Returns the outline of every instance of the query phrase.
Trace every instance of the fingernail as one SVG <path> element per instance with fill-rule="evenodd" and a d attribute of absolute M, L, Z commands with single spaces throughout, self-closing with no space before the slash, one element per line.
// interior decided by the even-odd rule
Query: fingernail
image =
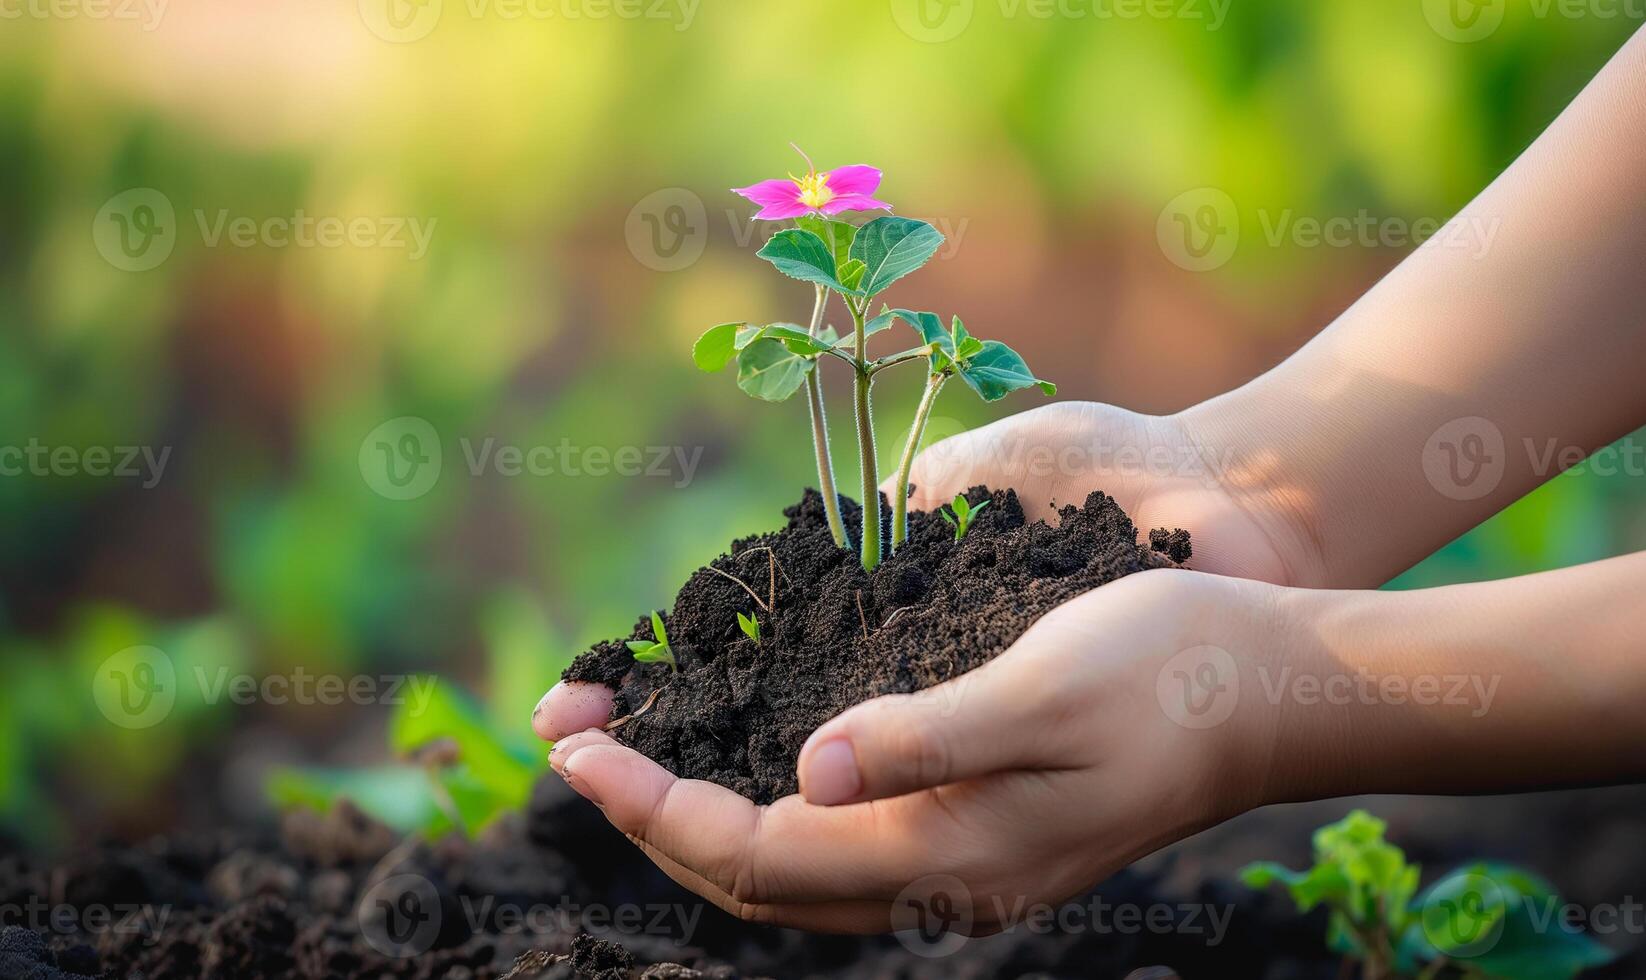
<path fill-rule="evenodd" d="M 854 751 L 849 741 L 843 738 L 828 740 L 811 753 L 802 775 L 802 793 L 807 801 L 819 805 L 835 805 L 854 799 L 862 791 L 862 781 Z"/>
<path fill-rule="evenodd" d="M 575 752 L 567 756 L 562 762 L 559 771 L 562 778 L 577 792 L 599 807 L 603 802 L 587 781 L 580 778 L 573 770 L 571 765 L 576 756 Z"/>

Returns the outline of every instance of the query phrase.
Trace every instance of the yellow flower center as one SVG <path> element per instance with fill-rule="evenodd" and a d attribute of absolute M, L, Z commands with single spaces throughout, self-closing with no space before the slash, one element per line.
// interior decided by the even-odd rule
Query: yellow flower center
<path fill-rule="evenodd" d="M 821 208 L 837 195 L 827 185 L 828 172 L 813 172 L 803 177 L 791 177 L 800 189 L 799 201 L 809 208 L 816 209 Z"/>

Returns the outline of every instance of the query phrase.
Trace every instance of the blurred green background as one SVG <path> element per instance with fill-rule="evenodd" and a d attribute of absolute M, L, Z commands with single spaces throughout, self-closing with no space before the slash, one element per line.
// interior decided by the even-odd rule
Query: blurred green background
<path fill-rule="evenodd" d="M 1240 383 L 1292 351 L 1403 257 L 1406 247 L 1271 247 L 1260 214 L 1445 219 L 1515 157 L 1636 27 L 1630 18 L 1547 15 L 1547 5 L 1511 0 L 1491 36 L 1467 43 L 1436 23 L 1436 3 L 1180 0 L 1161 6 L 983 0 L 707 5 L 684 0 L 554 0 L 523 9 L 511 0 L 65 3 L 8 5 L 0 48 L 0 446 L 168 448 L 158 481 L 67 473 L 0 476 L 0 826 L 42 846 L 261 812 L 265 775 L 282 764 L 366 765 L 385 759 L 389 705 L 237 703 L 194 677 L 439 673 L 469 691 L 521 760 L 541 759 L 523 736 L 530 708 L 570 655 L 629 626 L 732 537 L 772 527 L 815 472 L 803 441 L 804 405 L 763 406 L 693 369 L 686 351 L 700 329 L 725 319 L 803 319 L 810 293 L 754 259 L 748 205 L 725 189 L 801 168 L 792 139 L 823 167 L 861 161 L 885 168 L 884 198 L 947 231 L 951 244 L 898 294 L 910 306 L 960 311 L 981 330 L 1007 339 L 1073 397 L 1169 412 Z M 1646 483 L 1592 474 L 1566 475 L 1400 579 L 1405 587 L 1524 573 L 1646 546 Z M 1206 273 L 1182 269 L 1156 240 L 1161 210 L 1180 193 L 1212 185 L 1229 193 L 1247 230 L 1230 261 Z M 472 473 L 466 456 L 495 445 L 573 447 L 587 469 L 620 447 L 678 447 L 697 462 L 688 479 L 678 456 L 658 476 Z M 112 656 L 137 645 L 160 649 L 177 673 L 176 703 L 159 724 L 126 728 L 99 701 Z M 411 499 L 372 474 L 373 431 L 398 447 L 408 417 L 428 423 L 443 456 L 438 481 Z M 213 229 L 295 216 L 363 225 L 382 240 L 327 243 Z M 955 395 L 938 406 L 937 435 L 1035 404 L 1026 395 L 989 408 Z M 907 425 L 917 385 L 879 390 L 882 449 Z M 847 451 L 849 414 L 836 388 L 836 446 Z"/>

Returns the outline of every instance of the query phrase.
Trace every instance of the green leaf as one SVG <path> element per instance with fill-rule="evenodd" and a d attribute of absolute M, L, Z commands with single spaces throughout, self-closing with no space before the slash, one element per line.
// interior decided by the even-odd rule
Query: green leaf
<path fill-rule="evenodd" d="M 976 515 L 989 505 L 991 501 L 989 500 L 985 500 L 970 509 L 970 515 L 971 519 L 975 519 Z"/>
<path fill-rule="evenodd" d="M 741 612 L 737 612 L 737 619 L 742 632 L 757 643 L 760 639 L 760 626 L 757 617 L 752 614 L 746 615 Z"/>
<path fill-rule="evenodd" d="M 739 322 L 730 322 L 717 325 L 704 332 L 694 344 L 692 352 L 693 360 L 700 369 L 707 372 L 713 372 L 723 369 L 732 359 L 741 345 L 737 344 L 737 335 L 746 324 Z"/>
<path fill-rule="evenodd" d="M 658 611 L 651 612 L 651 621 L 656 641 L 662 645 L 667 645 L 669 642 L 663 619 Z"/>
<path fill-rule="evenodd" d="M 855 292 L 859 287 L 867 270 L 865 263 L 857 259 L 849 259 L 839 266 L 839 279 L 846 288 Z"/>
<path fill-rule="evenodd" d="M 891 327 L 897 318 L 897 312 L 887 309 L 865 323 L 865 337 L 870 337 Z"/>
<path fill-rule="evenodd" d="M 812 337 L 808 331 L 795 325 L 787 324 L 773 324 L 762 329 L 756 339 L 769 337 L 783 341 L 790 351 L 800 356 L 815 356 L 831 349 L 834 345 Z"/>
<path fill-rule="evenodd" d="M 1568 924 L 1562 917 L 1563 902 L 1549 884 L 1534 874 L 1511 866 L 1484 862 L 1456 870 L 1431 886 L 1420 899 L 1421 918 L 1403 939 L 1401 956 L 1429 962 L 1443 955 L 1468 971 L 1506 980 L 1564 980 L 1612 961 L 1616 954 Z"/>
<path fill-rule="evenodd" d="M 855 291 L 846 287 L 838 280 L 836 259 L 828 244 L 813 232 L 801 229 L 789 229 L 775 233 L 757 253 L 784 274 L 796 279 L 820 284 L 856 296 Z"/>
<path fill-rule="evenodd" d="M 943 326 L 940 319 L 934 312 L 917 312 L 904 309 L 898 309 L 891 312 L 897 317 L 909 323 L 917 332 L 925 343 L 934 346 L 952 361 L 956 353 L 954 338 L 950 331 Z M 939 366 L 934 356 L 934 367 Z"/>
<path fill-rule="evenodd" d="M 945 509 L 940 509 L 938 512 L 940 517 L 942 517 L 945 521 L 958 529 L 959 526 L 955 517 L 951 516 L 949 510 Z"/>
<path fill-rule="evenodd" d="M 640 655 L 648 652 L 658 645 L 652 642 L 643 640 L 631 640 L 626 642 L 627 648 L 638 657 Z"/>
<path fill-rule="evenodd" d="M 843 280 L 850 247 L 857 232 L 856 226 L 844 221 L 827 218 L 817 215 L 806 215 L 796 219 L 797 226 L 816 235 L 828 245 L 835 259 L 836 267 L 841 271 Z"/>
<path fill-rule="evenodd" d="M 751 396 L 774 402 L 786 400 L 798 390 L 815 366 L 815 358 L 794 353 L 784 341 L 773 338 L 761 338 L 753 342 L 738 355 L 738 386 Z"/>
<path fill-rule="evenodd" d="M 675 659 L 672 652 L 666 644 L 655 644 L 645 651 L 634 653 L 634 660 L 646 663 L 664 663 L 675 664 Z"/>
<path fill-rule="evenodd" d="M 265 784 L 265 792 L 272 803 L 281 810 L 304 808 L 327 812 L 341 799 L 347 798 L 361 809 L 397 830 L 404 832 L 431 828 L 441 817 L 425 769 L 417 766 L 391 765 L 366 769 L 284 768 L 272 771 Z"/>
<path fill-rule="evenodd" d="M 957 517 L 964 523 L 968 519 L 970 512 L 970 507 L 969 502 L 964 495 L 957 495 L 954 499 L 951 505 Z"/>
<path fill-rule="evenodd" d="M 529 793 L 531 784 L 539 768 L 512 754 L 484 724 L 474 706 L 446 681 L 434 681 L 420 693 L 415 688 L 391 715 L 389 727 L 391 750 L 404 756 L 436 740 L 449 739 L 456 744 L 460 761 L 479 783 L 504 796 L 523 804 Z"/>
<path fill-rule="evenodd" d="M 958 366 L 963 380 L 985 401 L 996 401 L 1013 391 L 1032 386 L 1039 386 L 1046 395 L 1056 394 L 1055 384 L 1037 379 L 1029 370 L 1022 357 L 1000 341 L 985 341 L 977 353 Z"/>
<path fill-rule="evenodd" d="M 873 219 L 859 228 L 849 250 L 849 256 L 865 263 L 867 271 L 860 289 L 861 295 L 872 296 L 884 290 L 894 282 L 924 265 L 944 241 L 943 235 L 927 222 L 902 217 L 884 216 Z"/>

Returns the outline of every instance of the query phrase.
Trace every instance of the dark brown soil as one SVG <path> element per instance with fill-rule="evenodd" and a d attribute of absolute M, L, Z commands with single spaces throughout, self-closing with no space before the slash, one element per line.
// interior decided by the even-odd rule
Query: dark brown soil
<path fill-rule="evenodd" d="M 1075 596 L 1134 572 L 1186 562 L 1192 556 L 1188 531 L 1158 529 L 1140 546 L 1136 527 L 1110 497 L 1094 491 L 1080 507 L 1063 506 L 1055 523 L 1027 519 L 1014 491 L 977 487 L 966 494 L 973 506 L 989 500 L 962 541 L 937 513 L 910 513 L 908 541 L 872 573 L 865 574 L 856 555 L 833 544 L 820 497 L 814 490 L 787 511 L 787 528 L 739 540 L 723 555 L 688 579 L 664 619 L 680 672 L 664 664 L 637 664 L 622 639 L 601 643 L 572 663 L 565 678 L 603 682 L 618 689 L 612 719 L 636 712 L 658 691 L 654 704 L 616 730 L 616 736 L 681 776 L 715 781 L 762 803 L 796 792 L 795 764 L 804 741 L 821 724 L 852 705 L 886 694 L 910 692 L 942 683 L 997 657 L 1044 613 Z M 737 613 L 757 615 L 762 625 L 758 645 L 739 629 Z M 627 639 L 654 640 L 648 614 Z M 855 538 L 861 509 L 848 499 L 845 518 Z"/>

